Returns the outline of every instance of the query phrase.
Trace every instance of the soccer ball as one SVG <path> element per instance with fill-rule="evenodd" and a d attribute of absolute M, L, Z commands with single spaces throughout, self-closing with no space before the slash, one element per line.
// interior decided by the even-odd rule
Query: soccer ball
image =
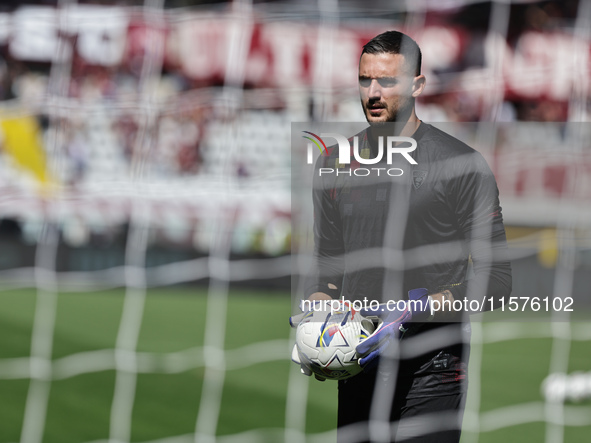
<path fill-rule="evenodd" d="M 375 330 L 373 322 L 359 312 L 347 306 L 345 309 L 337 311 L 324 310 L 310 311 L 299 324 L 296 331 L 296 346 L 300 361 L 304 365 L 314 373 L 325 379 L 342 380 L 352 377 L 363 370 L 358 363 L 355 349 L 358 344 L 369 336 Z"/>

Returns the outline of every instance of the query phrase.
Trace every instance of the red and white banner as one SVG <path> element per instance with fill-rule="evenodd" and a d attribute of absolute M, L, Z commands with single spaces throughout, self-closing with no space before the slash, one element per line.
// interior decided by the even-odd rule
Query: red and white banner
<path fill-rule="evenodd" d="M 7 44 L 11 56 L 25 61 L 54 62 L 70 55 L 72 50 L 87 63 L 106 66 L 127 66 L 136 71 L 146 57 L 163 55 L 165 67 L 178 70 L 198 84 L 217 85 L 226 83 L 256 87 L 292 88 L 304 85 L 320 88 L 356 89 L 358 61 L 362 46 L 374 36 L 392 27 L 392 22 L 376 21 L 361 27 L 340 26 L 336 27 L 306 22 L 266 20 L 262 17 L 210 12 L 193 13 L 169 11 L 150 15 L 135 9 L 78 5 L 61 10 L 49 7 L 23 7 L 10 14 L 0 14 L 0 44 Z M 588 92 L 591 75 L 590 44 L 565 32 L 524 32 L 512 47 L 502 38 L 489 34 L 480 48 L 485 65 L 471 66 L 465 56 L 472 39 L 469 32 L 457 27 L 445 25 L 432 25 L 421 28 L 405 30 L 421 45 L 424 63 L 423 70 L 430 79 L 429 93 L 437 93 L 445 87 L 438 79 L 438 73 L 460 74 L 453 83 L 455 90 L 487 91 L 492 86 L 503 87 L 507 98 L 568 100 L 575 91 Z"/>

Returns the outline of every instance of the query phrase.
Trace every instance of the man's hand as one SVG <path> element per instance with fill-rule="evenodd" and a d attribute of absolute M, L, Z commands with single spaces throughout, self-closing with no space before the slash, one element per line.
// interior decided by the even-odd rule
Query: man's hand
<path fill-rule="evenodd" d="M 377 317 L 380 321 L 378 328 L 365 340 L 357 346 L 356 351 L 360 358 L 358 363 L 365 369 L 370 369 L 378 362 L 377 357 L 384 352 L 393 341 L 398 339 L 406 330 L 406 324 L 412 321 L 429 321 L 431 318 L 431 309 L 429 297 L 427 289 L 423 288 L 410 290 L 408 294 L 409 300 L 402 303 L 381 304 L 377 309 L 372 309 L 362 310 L 361 315 L 369 317 Z M 404 305 L 404 309 L 399 309 L 400 305 Z"/>

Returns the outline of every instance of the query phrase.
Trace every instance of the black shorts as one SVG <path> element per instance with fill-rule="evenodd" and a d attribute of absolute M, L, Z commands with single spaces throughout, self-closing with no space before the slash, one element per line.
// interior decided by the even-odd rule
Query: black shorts
<path fill-rule="evenodd" d="M 466 384 L 465 375 L 454 379 L 436 372 L 423 374 L 419 377 L 399 374 L 394 384 L 394 377 L 386 375 L 382 366 L 381 371 L 376 370 L 339 382 L 338 403 L 338 443 L 362 443 L 371 441 L 384 442 L 443 443 L 456 443 L 460 441 L 461 425 L 465 401 Z M 427 393 L 424 386 L 442 386 Z M 374 420 L 370 425 L 370 417 Z"/>

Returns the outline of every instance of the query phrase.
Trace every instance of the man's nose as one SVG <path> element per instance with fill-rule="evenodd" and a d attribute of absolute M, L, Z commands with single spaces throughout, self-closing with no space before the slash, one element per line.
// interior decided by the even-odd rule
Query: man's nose
<path fill-rule="evenodd" d="M 368 89 L 368 97 L 371 98 L 381 98 L 381 89 L 379 84 L 377 80 L 376 79 L 372 79 Z"/>

